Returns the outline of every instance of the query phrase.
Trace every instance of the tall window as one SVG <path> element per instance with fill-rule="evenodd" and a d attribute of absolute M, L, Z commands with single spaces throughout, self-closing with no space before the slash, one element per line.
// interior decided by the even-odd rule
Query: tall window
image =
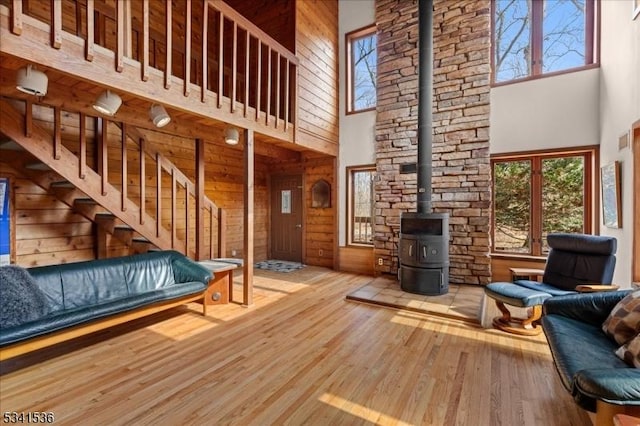
<path fill-rule="evenodd" d="M 492 159 L 494 204 L 493 225 L 493 252 L 533 255 L 545 255 L 548 251 L 546 236 L 550 233 L 560 232 L 575 233 L 590 233 L 592 221 L 592 198 L 595 149 L 586 149 L 567 152 L 542 153 L 518 156 L 496 157 Z"/>
<path fill-rule="evenodd" d="M 375 167 L 368 167 L 355 167 L 347 169 L 348 181 L 348 240 L 349 244 L 362 244 L 373 245 L 374 194 L 374 189 Z"/>
<path fill-rule="evenodd" d="M 495 0 L 493 4 L 493 79 L 496 83 L 561 71 L 579 68 L 594 63 L 595 0 Z"/>
<path fill-rule="evenodd" d="M 377 48 L 376 26 L 371 26 L 346 34 L 347 68 L 347 112 L 352 113 L 374 109 L 376 105 L 376 91 L 377 57 L 376 46 Z"/>

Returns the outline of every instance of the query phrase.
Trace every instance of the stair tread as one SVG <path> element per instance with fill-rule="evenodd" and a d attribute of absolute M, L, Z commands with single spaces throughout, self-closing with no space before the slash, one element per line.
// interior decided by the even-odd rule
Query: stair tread
<path fill-rule="evenodd" d="M 76 203 L 91 204 L 98 204 L 96 201 L 90 198 L 77 198 L 73 201 Z"/>
<path fill-rule="evenodd" d="M 25 151 L 25 149 L 20 145 L 19 144 L 12 140 L 7 140 L 0 142 L 0 150 L 19 151 Z"/>
<path fill-rule="evenodd" d="M 31 163 L 26 165 L 25 168 L 32 170 L 47 171 L 52 169 L 46 164 L 41 162 L 36 162 L 38 163 Z"/>
<path fill-rule="evenodd" d="M 50 184 L 51 187 L 58 188 L 75 188 L 75 185 L 68 181 L 57 181 L 59 182 L 54 182 Z"/>

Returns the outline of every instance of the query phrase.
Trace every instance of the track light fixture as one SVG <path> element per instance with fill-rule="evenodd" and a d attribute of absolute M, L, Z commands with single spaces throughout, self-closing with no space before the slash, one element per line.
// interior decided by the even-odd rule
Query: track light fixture
<path fill-rule="evenodd" d="M 97 99 L 93 105 L 93 108 L 99 112 L 105 115 L 112 116 L 117 112 L 122 103 L 122 99 L 116 94 L 109 90 L 105 90 Z"/>
<path fill-rule="evenodd" d="M 47 92 L 48 82 L 48 77 L 41 71 L 34 69 L 31 64 L 18 70 L 16 80 L 16 88 L 25 93 L 37 96 L 45 96 Z"/>
<path fill-rule="evenodd" d="M 228 127 L 225 132 L 225 140 L 226 144 L 231 145 L 237 145 L 239 141 L 239 134 L 238 130 L 234 127 Z"/>
<path fill-rule="evenodd" d="M 155 126 L 159 128 L 163 127 L 169 123 L 171 119 L 163 105 L 159 104 L 154 104 L 150 107 L 149 114 L 151 119 Z"/>

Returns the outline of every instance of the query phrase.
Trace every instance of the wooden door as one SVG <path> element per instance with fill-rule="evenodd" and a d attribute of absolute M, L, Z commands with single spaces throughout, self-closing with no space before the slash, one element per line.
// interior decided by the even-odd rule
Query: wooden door
<path fill-rule="evenodd" d="M 285 176 L 273 176 L 271 180 L 271 217 L 270 250 L 272 259 L 302 262 L 302 176 L 298 175 L 287 175 Z"/>

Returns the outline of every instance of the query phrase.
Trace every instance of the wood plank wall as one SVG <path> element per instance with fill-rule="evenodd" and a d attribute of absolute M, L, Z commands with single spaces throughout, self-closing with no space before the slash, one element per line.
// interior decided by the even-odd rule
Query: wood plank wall
<path fill-rule="evenodd" d="M 338 51 L 338 1 L 311 0 L 296 3 L 296 54 L 299 59 L 298 94 L 298 126 L 296 136 L 296 142 L 308 147 L 322 146 L 322 151 L 337 154 L 338 146 L 338 68 L 339 64 Z"/>

